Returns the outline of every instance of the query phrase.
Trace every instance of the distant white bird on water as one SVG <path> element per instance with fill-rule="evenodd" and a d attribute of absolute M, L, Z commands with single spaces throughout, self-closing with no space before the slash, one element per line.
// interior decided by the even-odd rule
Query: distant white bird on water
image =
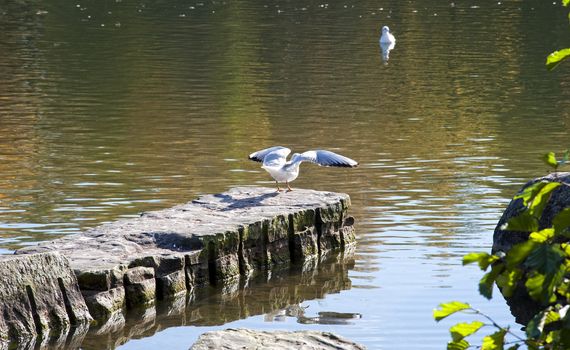
<path fill-rule="evenodd" d="M 255 161 L 263 163 L 262 168 L 266 170 L 275 180 L 277 185 L 277 191 L 282 191 L 279 187 L 279 182 L 283 182 L 287 185 L 288 191 L 292 191 L 289 183 L 293 181 L 298 177 L 300 164 L 305 161 L 314 163 L 320 166 L 349 167 L 354 167 L 358 166 L 358 162 L 349 158 L 333 152 L 325 150 L 311 150 L 300 154 L 295 152 L 289 161 L 285 160 L 291 151 L 288 147 L 275 146 L 249 154 L 249 159 Z"/>
<path fill-rule="evenodd" d="M 380 41 L 381 44 L 391 44 L 396 42 L 396 40 L 394 36 L 390 33 L 390 30 L 388 26 L 383 26 L 382 29 L 382 33 L 379 41 Z"/>

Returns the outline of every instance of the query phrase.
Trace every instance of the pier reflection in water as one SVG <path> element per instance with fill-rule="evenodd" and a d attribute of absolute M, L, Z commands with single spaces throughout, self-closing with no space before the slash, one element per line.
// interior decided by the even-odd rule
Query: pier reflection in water
<path fill-rule="evenodd" d="M 90 330 L 86 334 L 76 335 L 77 339 L 67 340 L 68 344 L 80 344 L 83 349 L 115 348 L 131 339 L 148 337 L 169 327 L 192 326 L 220 326 L 230 322 L 257 315 L 263 315 L 266 321 L 279 322 L 286 318 L 305 324 L 345 324 L 357 322 L 361 315 L 357 313 L 319 312 L 316 316 L 302 303 L 312 300 L 325 298 L 329 294 L 351 289 L 351 283 L 347 272 L 355 266 L 353 252 L 348 251 L 343 253 L 332 254 L 321 261 L 308 262 L 303 266 L 298 266 L 265 272 L 245 280 L 236 280 L 220 286 L 208 286 L 197 288 L 185 296 L 171 300 L 157 302 L 155 306 L 149 308 L 129 311 L 126 318 L 120 316 Z"/>

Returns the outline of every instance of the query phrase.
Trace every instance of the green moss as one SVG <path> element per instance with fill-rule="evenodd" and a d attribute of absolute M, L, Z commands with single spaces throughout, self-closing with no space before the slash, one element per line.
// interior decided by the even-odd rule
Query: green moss
<path fill-rule="evenodd" d="M 292 224 L 294 232 L 300 232 L 305 230 L 309 227 L 311 227 L 315 225 L 316 214 L 315 210 L 311 209 L 307 209 L 297 213 L 291 214 L 292 218 Z"/>
<path fill-rule="evenodd" d="M 228 263 L 221 263 L 220 259 L 216 263 L 216 280 L 224 280 L 233 278 L 240 275 L 239 266 L 236 258 L 235 260 L 230 258 Z"/>
<path fill-rule="evenodd" d="M 285 239 L 287 238 L 289 229 L 289 221 L 282 215 L 278 215 L 271 220 L 268 227 L 267 234 L 267 242 L 274 242 L 278 240 Z"/>
<path fill-rule="evenodd" d="M 344 207 L 342 202 L 336 202 L 338 203 L 331 204 L 327 206 L 318 209 L 319 217 L 320 221 L 324 223 L 333 222 L 340 222 L 345 215 L 346 217 L 346 210 Z"/>
<path fill-rule="evenodd" d="M 262 220 L 249 225 L 245 227 L 244 226 L 243 232 L 241 235 L 242 242 L 254 241 L 262 239 L 263 235 L 263 228 L 264 224 L 263 220 Z"/>

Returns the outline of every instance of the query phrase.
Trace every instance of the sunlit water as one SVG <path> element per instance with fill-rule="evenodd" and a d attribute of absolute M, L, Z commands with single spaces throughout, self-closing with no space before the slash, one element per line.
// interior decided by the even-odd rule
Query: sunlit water
<path fill-rule="evenodd" d="M 566 15 L 558 3 L 539 1 L 480 2 L 378 1 L 324 3 L 296 1 L 192 1 L 124 2 L 118 1 L 0 2 L 0 249 L 5 253 L 120 218 L 188 201 L 201 194 L 220 192 L 237 185 L 273 185 L 268 175 L 246 156 L 251 152 L 270 145 L 285 145 L 296 151 L 318 148 L 332 149 L 360 161 L 359 169 L 325 169 L 305 164 L 294 186 L 349 193 L 352 199 L 351 213 L 357 218 L 358 247 L 352 260 L 341 275 L 320 275 L 312 285 L 335 281 L 344 274 L 351 283 L 303 298 L 304 320 L 314 320 L 322 312 L 355 315 L 341 322 L 301 322 L 299 317 L 262 311 L 233 318 L 212 317 L 181 322 L 175 320 L 130 340 L 114 341 L 124 349 L 186 349 L 202 332 L 230 327 L 334 331 L 374 349 L 441 349 L 448 340 L 451 320 L 436 324 L 431 317 L 432 309 L 445 300 L 467 301 L 493 316 L 499 323 L 517 326 L 500 296 L 488 302 L 476 292 L 481 273 L 476 267 L 461 267 L 462 254 L 491 249 L 493 228 L 513 193 L 527 180 L 546 173 L 539 154 L 567 149 L 570 117 L 570 65 L 549 73 L 543 68 L 547 53 L 569 45 Z M 385 63 L 378 42 L 380 26 L 389 25 L 398 41 Z M 300 283 L 293 275 L 251 287 L 261 293 L 281 283 L 289 289 Z M 202 302 L 204 310 L 217 310 L 225 301 L 214 293 Z M 96 336 L 87 338 L 85 348 L 99 343 Z"/>

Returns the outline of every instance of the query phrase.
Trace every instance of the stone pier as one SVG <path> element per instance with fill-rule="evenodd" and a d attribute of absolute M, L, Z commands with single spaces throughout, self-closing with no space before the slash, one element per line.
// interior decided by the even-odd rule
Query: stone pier
<path fill-rule="evenodd" d="M 186 204 L 159 211 L 144 213 L 138 218 L 121 220 L 94 228 L 82 233 L 18 250 L 15 256 L 1 256 L 1 269 L 0 305 L 10 305 L 8 312 L 4 311 L 0 316 L 0 340 L 16 340 L 28 337 L 48 335 L 52 337 L 61 330 L 93 324 L 100 324 L 129 310 L 154 304 L 156 300 L 174 299 L 201 285 L 219 284 L 266 269 L 313 260 L 329 252 L 351 246 L 355 241 L 353 219 L 347 212 L 350 202 L 349 196 L 344 194 L 297 189 L 291 192 L 278 193 L 272 188 L 238 187 L 221 194 L 207 195 Z"/>

